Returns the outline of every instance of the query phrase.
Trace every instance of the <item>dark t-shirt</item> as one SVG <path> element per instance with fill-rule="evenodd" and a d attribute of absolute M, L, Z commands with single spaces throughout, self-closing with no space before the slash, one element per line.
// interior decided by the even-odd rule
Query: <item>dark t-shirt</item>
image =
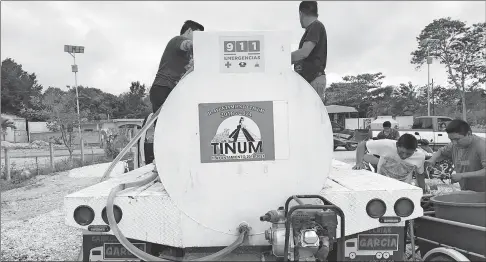
<path fill-rule="evenodd" d="M 327 36 L 326 31 L 324 25 L 320 21 L 316 20 L 306 28 L 304 35 L 303 35 L 299 45 L 299 49 L 303 47 L 304 42 L 310 41 L 316 44 L 314 48 L 311 52 L 308 57 L 297 63 L 302 69 L 297 72 L 310 83 L 317 77 L 318 77 L 321 72 L 323 75 L 326 68 L 327 58 Z"/>
<path fill-rule="evenodd" d="M 398 139 L 400 136 L 398 131 L 394 129 L 391 129 L 389 134 L 387 135 L 386 136 L 383 130 L 377 135 L 377 139 L 385 139 L 398 140 Z"/>
<path fill-rule="evenodd" d="M 170 88 L 174 88 L 177 83 L 182 77 L 186 71 L 185 66 L 189 63 L 191 55 L 190 52 L 187 52 L 180 49 L 181 43 L 185 40 L 189 40 L 188 38 L 181 36 L 176 36 L 169 41 L 162 56 L 159 66 L 153 85 L 166 86 Z"/>
<path fill-rule="evenodd" d="M 482 169 L 486 169 L 486 142 L 483 138 L 473 135 L 473 139 L 470 145 L 466 148 L 459 147 L 451 143 L 439 149 L 442 156 L 452 160 L 454 164 L 454 168 L 457 173 L 474 172 Z M 469 178 L 465 178 L 460 181 L 461 189 L 464 190 L 469 190 L 479 192 L 486 192 L 486 177 L 471 177 Z"/>

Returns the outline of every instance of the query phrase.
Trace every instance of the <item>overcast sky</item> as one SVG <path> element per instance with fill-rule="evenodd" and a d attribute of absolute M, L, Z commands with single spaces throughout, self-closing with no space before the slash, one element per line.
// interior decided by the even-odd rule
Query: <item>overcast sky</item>
<path fill-rule="evenodd" d="M 74 77 L 70 66 L 74 59 L 62 50 L 65 44 L 85 46 L 85 53 L 77 56 L 76 61 L 79 67 L 78 84 L 96 88 L 115 94 L 128 91 L 131 82 L 138 80 L 150 87 L 155 75 L 161 55 L 169 39 L 178 34 L 184 21 L 190 19 L 200 22 L 209 30 L 290 30 L 296 45 L 304 31 L 299 25 L 298 8 L 299 2 L 235 2 L 231 1 L 209 2 L 171 2 L 153 1 L 113 2 L 38 1 L 33 2 L 1 1 L 1 59 L 12 58 L 27 71 L 36 73 L 40 84 L 45 88 L 49 86 L 62 87 L 74 84 Z M 411 81 L 415 84 L 423 85 L 427 83 L 427 70 L 416 71 L 410 63 L 410 54 L 417 46 L 416 38 L 424 27 L 435 19 L 448 16 L 462 20 L 469 24 L 485 21 L 485 1 L 467 2 L 434 1 L 358 2 L 334 2 L 320 1 L 319 6 L 319 18 L 326 26 L 328 38 L 328 62 L 327 67 L 328 83 L 336 82 L 346 75 L 382 72 L 386 77 L 385 84 L 397 84 Z M 445 68 L 436 63 L 431 66 L 431 74 L 436 83 L 446 84 Z"/>

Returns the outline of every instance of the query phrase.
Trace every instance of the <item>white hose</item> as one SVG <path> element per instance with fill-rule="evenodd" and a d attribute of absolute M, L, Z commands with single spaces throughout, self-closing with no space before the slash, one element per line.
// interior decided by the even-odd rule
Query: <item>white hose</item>
<path fill-rule="evenodd" d="M 118 192 L 122 191 L 129 188 L 143 186 L 155 182 L 158 178 L 158 174 L 154 171 L 150 176 L 141 180 L 133 182 L 121 184 L 118 185 L 111 190 L 107 200 L 107 204 L 106 208 L 109 225 L 113 233 L 118 240 L 126 249 L 139 258 L 145 261 L 184 261 L 177 258 L 171 257 L 171 259 L 165 259 L 151 255 L 139 249 L 129 242 L 119 229 L 114 214 L 114 201 Z M 142 128 L 137 134 L 118 155 L 113 161 L 109 167 L 105 172 L 101 180 L 102 181 L 109 177 L 110 174 L 116 165 L 120 160 L 137 141 L 146 133 L 147 129 L 153 125 L 159 114 L 162 107 L 160 107 L 155 114 L 153 114 Z M 232 244 L 215 253 L 205 257 L 189 260 L 187 261 L 214 261 L 227 255 L 243 244 L 244 241 L 248 235 L 250 228 L 245 224 L 239 226 L 240 235 Z M 192 71 L 190 69 L 182 78 Z"/>
<path fill-rule="evenodd" d="M 113 233 L 121 244 L 130 252 L 139 258 L 145 261 L 184 261 L 176 258 L 166 259 L 154 256 L 143 251 L 134 246 L 122 233 L 118 227 L 117 223 L 114 216 L 114 201 L 118 192 L 122 191 L 129 188 L 143 186 L 155 182 L 158 177 L 158 173 L 152 173 L 150 176 L 141 180 L 137 181 L 118 185 L 111 190 L 107 200 L 107 204 L 106 208 L 109 225 Z M 249 229 L 247 225 L 240 225 L 239 229 L 240 233 L 239 237 L 232 244 L 217 252 L 208 256 L 186 261 L 213 261 L 221 258 L 227 255 L 243 244 L 244 241 L 248 235 Z"/>

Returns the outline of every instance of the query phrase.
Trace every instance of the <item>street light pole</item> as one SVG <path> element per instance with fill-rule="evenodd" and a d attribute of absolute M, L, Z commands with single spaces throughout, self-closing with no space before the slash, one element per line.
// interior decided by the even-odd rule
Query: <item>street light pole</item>
<path fill-rule="evenodd" d="M 429 46 L 427 43 L 427 72 L 428 78 L 427 76 L 428 81 L 427 88 L 427 104 L 428 108 L 427 113 L 428 111 L 428 116 L 430 116 L 431 107 L 430 106 L 430 72 L 430 64 L 432 63 L 429 63 Z"/>
<path fill-rule="evenodd" d="M 80 144 L 82 141 L 82 136 L 81 127 L 80 116 L 79 97 L 77 81 L 77 76 L 78 68 L 76 64 L 76 59 L 75 54 L 78 53 L 84 53 L 84 47 L 82 46 L 75 46 L 65 45 L 64 47 L 64 51 L 69 53 L 73 58 L 74 59 L 74 63 L 72 66 L 72 72 L 74 72 L 75 79 L 75 83 L 76 99 L 77 105 L 78 125 L 78 129 L 80 140 Z"/>
<path fill-rule="evenodd" d="M 72 54 L 74 61 L 73 70 L 75 77 L 75 86 L 76 96 L 77 106 L 78 124 L 78 128 L 80 139 L 81 141 L 82 137 L 81 129 L 80 116 L 79 97 L 78 90 L 77 79 L 77 75 L 78 69 L 76 63 L 75 57 L 75 53 Z"/>
<path fill-rule="evenodd" d="M 426 56 L 427 64 L 427 73 L 428 77 L 427 84 L 427 109 L 428 115 L 429 117 L 431 112 L 431 108 L 430 101 L 431 97 L 430 92 L 431 94 L 430 85 L 430 64 L 432 64 L 432 57 L 430 57 L 429 53 L 430 47 L 429 43 L 435 43 L 439 41 L 438 39 L 434 39 L 428 38 L 430 39 L 426 39 L 421 43 L 426 45 L 426 50 L 427 58 Z"/>
<path fill-rule="evenodd" d="M 431 84 L 431 88 L 432 104 L 432 114 L 435 115 L 435 105 L 434 90 L 434 80 L 432 77 Z"/>

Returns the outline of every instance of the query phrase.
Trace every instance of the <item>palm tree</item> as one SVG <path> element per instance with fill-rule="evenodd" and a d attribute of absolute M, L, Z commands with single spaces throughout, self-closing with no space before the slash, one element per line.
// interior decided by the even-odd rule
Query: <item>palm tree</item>
<path fill-rule="evenodd" d="M 0 117 L 1 127 L 2 140 L 6 139 L 5 138 L 6 132 L 8 127 L 13 128 L 11 129 L 16 129 L 16 127 L 14 123 L 11 119 Z"/>

